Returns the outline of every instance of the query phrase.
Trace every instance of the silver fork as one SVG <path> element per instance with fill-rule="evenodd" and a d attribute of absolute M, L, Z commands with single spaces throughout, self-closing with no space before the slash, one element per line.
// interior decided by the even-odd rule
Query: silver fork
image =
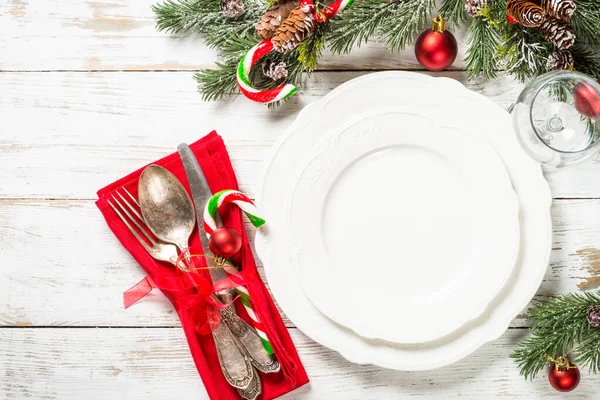
<path fill-rule="evenodd" d="M 256 369 L 264 373 L 276 373 L 280 371 L 280 365 L 275 356 L 266 353 L 261 339 L 256 330 L 236 314 L 234 306 L 230 306 L 221 310 L 221 316 L 241 346 L 242 350 Z M 177 246 L 165 243 L 158 239 L 154 240 L 144 222 L 142 215 L 138 210 L 140 206 L 138 201 L 123 187 L 124 196 L 117 190 L 118 201 L 113 194 L 113 199 L 117 204 L 148 240 L 152 246 L 148 245 L 129 224 L 129 228 L 147 250 L 154 258 L 167 261 L 181 268 L 185 271 L 187 267 L 181 265 L 182 260 L 177 258 Z M 216 301 L 229 304 L 233 302 L 234 298 L 232 289 L 226 289 L 212 296 Z M 127 218 L 123 221 L 127 224 Z"/>
<path fill-rule="evenodd" d="M 237 388 L 242 396 L 247 399 L 255 399 L 260 392 L 260 382 L 258 375 L 237 339 L 225 323 L 219 325 L 212 333 L 215 341 L 218 356 L 223 373 L 227 380 L 232 386 Z M 152 258 L 178 266 L 179 257 L 176 246 L 156 240 L 152 237 L 138 209 L 140 204 L 124 187 L 122 190 L 129 199 L 125 198 L 119 190 L 115 191 L 116 195 L 112 195 L 112 202 L 108 200 L 108 203 L 132 234 Z M 140 233 L 147 239 L 143 239 Z M 132 203 L 138 207 L 134 207 Z"/>
<path fill-rule="evenodd" d="M 121 200 L 117 199 L 113 193 L 112 198 L 117 205 L 119 210 L 109 200 L 108 203 L 142 246 L 150 255 L 153 259 L 168 262 L 177 267 L 179 259 L 176 246 L 156 240 L 149 234 L 149 230 L 145 225 L 143 218 L 138 210 L 117 190 L 115 193 Z M 121 188 L 131 200 L 139 209 L 139 203 L 125 188 Z M 147 240 L 147 242 L 141 237 L 136 229 L 130 224 L 133 223 L 144 236 Z M 121 212 L 125 213 L 126 218 Z M 135 215 L 134 217 L 131 213 Z"/>

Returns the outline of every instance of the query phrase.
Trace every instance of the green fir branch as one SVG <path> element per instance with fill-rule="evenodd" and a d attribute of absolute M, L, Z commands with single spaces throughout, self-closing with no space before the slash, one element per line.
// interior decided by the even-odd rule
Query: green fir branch
<path fill-rule="evenodd" d="M 577 8 L 570 21 L 575 30 L 579 42 L 596 46 L 600 45 L 600 1 L 596 0 L 577 0 L 576 3 Z"/>
<path fill-rule="evenodd" d="M 202 69 L 194 74 L 194 78 L 198 84 L 198 89 L 201 94 L 204 101 L 215 101 L 225 97 L 230 96 L 238 92 L 236 77 L 238 62 L 232 58 L 223 62 L 216 62 L 217 69 Z"/>
<path fill-rule="evenodd" d="M 511 29 L 507 29 L 501 40 L 503 43 L 498 49 L 496 55 L 499 59 L 503 59 L 505 63 L 506 72 L 515 76 L 519 81 L 523 82 L 547 72 L 547 60 L 551 52 L 551 45 L 544 41 L 539 32 L 516 26 Z"/>
<path fill-rule="evenodd" d="M 199 20 L 204 13 L 214 11 L 212 8 L 196 0 L 167 0 L 161 3 L 153 5 L 152 9 L 156 16 L 156 24 L 158 31 L 170 33 L 186 33 L 191 30 L 195 30 L 200 31 L 199 26 Z"/>
<path fill-rule="evenodd" d="M 497 34 L 490 26 L 483 16 L 481 16 L 473 20 L 468 30 L 468 36 L 465 62 L 467 69 L 467 78 L 472 79 L 482 77 L 487 80 L 494 79 L 497 75 L 497 64 L 495 56 L 499 43 L 499 39 Z"/>
<path fill-rule="evenodd" d="M 247 35 L 233 34 L 228 37 L 222 37 L 222 43 L 219 48 L 221 55 L 225 58 L 234 58 L 238 60 L 252 48 L 260 42 L 260 40 L 257 36 L 253 35 Z"/>
<path fill-rule="evenodd" d="M 431 15 L 436 4 L 436 0 L 404 0 L 391 10 L 390 16 L 384 19 L 381 24 L 380 31 L 390 52 L 396 52 L 400 51 L 413 42 L 414 38 L 417 34 L 426 24 L 431 22 Z"/>
<path fill-rule="evenodd" d="M 577 43 L 570 49 L 573 56 L 576 70 L 584 73 L 596 78 L 600 78 L 600 48 L 594 48 Z"/>
<path fill-rule="evenodd" d="M 467 15 L 465 5 L 465 0 L 444 0 L 441 8 L 440 9 L 440 13 L 444 19 L 450 22 L 454 25 L 459 25 L 463 24 L 467 22 Z"/>
<path fill-rule="evenodd" d="M 325 46 L 326 41 L 325 36 L 328 32 L 331 24 L 326 24 L 319 24 L 310 36 L 303 41 L 297 48 L 298 54 L 298 59 L 302 64 L 307 72 L 316 69 L 318 59 L 319 59 Z"/>
<path fill-rule="evenodd" d="M 510 357 L 514 359 L 520 371 L 520 375 L 527 379 L 532 379 L 546 366 L 547 362 L 546 356 L 552 356 L 565 354 L 568 350 L 569 346 L 572 346 L 574 342 L 563 341 L 564 337 L 561 332 L 551 332 L 542 337 L 534 336 L 527 339 L 520 344 L 521 348 L 513 352 Z"/>
<path fill-rule="evenodd" d="M 221 49 L 223 61 L 216 63 L 216 69 L 202 69 L 195 74 L 194 78 L 197 82 L 199 91 L 202 95 L 203 99 L 207 101 L 213 101 L 239 93 L 237 83 L 237 69 L 240 59 L 254 46 L 259 43 L 259 39 L 254 36 L 246 36 L 232 35 Z M 298 51 L 294 51 L 287 54 L 276 52 L 271 53 L 253 67 L 250 72 L 250 79 L 256 89 L 271 89 L 283 83 L 281 82 L 274 82 L 262 74 L 262 66 L 270 62 L 284 62 L 288 71 L 287 83 L 300 86 L 303 73 L 308 71 L 300 60 Z M 272 103 L 270 107 L 279 105 L 279 103 Z"/>
<path fill-rule="evenodd" d="M 284 61 L 288 67 L 288 83 L 299 84 L 303 73 L 314 70 L 325 46 L 335 53 L 347 54 L 353 48 L 376 38 L 382 38 L 391 52 L 397 52 L 412 44 L 417 33 L 428 25 L 436 4 L 436 0 L 367 0 L 363 2 L 357 2 L 331 21 L 321 25 L 294 51 L 285 55 L 273 52 L 251 70 L 251 79 L 256 88 L 270 88 L 282 83 L 263 77 L 262 68 L 265 62 Z M 213 100 L 237 93 L 236 71 L 239 60 L 249 49 L 260 41 L 253 27 L 260 19 L 271 0 L 244 0 L 245 12 L 237 18 L 226 18 L 220 10 L 219 0 L 165 0 L 153 6 L 158 30 L 175 34 L 200 33 L 206 44 L 219 50 L 221 58 L 214 69 L 201 70 L 194 75 L 204 99 Z M 469 27 L 468 47 L 465 60 L 468 78 L 493 79 L 501 68 L 523 82 L 547 71 L 546 63 L 549 56 L 556 48 L 544 40 L 538 29 L 509 24 L 506 20 L 506 0 L 491 0 Z M 577 35 L 577 44 L 571 49 L 577 70 L 596 77 L 600 76 L 600 0 L 577 0 L 577 9 L 571 21 Z M 448 21 L 456 25 L 463 24 L 468 21 L 463 0 L 443 0 L 440 12 Z M 325 2 L 317 0 L 316 5 L 321 8 Z"/>
<path fill-rule="evenodd" d="M 489 21 L 490 25 L 497 30 L 501 30 L 503 25 L 510 25 L 507 21 L 507 16 L 508 14 L 506 8 L 506 0 L 495 0 L 488 3 L 486 7 L 486 17 Z"/>
<path fill-rule="evenodd" d="M 224 39 L 234 35 L 244 36 L 254 34 L 254 27 L 265 9 L 264 3 L 259 0 L 245 0 L 245 12 L 237 18 L 226 17 L 220 10 L 219 0 L 167 0 L 152 7 L 156 17 L 158 30 L 176 34 L 192 32 L 204 34 L 204 39 L 208 46 L 218 48 L 224 44 Z"/>
<path fill-rule="evenodd" d="M 590 372 L 597 374 L 600 370 L 600 329 L 596 328 L 591 328 L 579 344 L 579 346 L 576 351 L 576 362 L 582 366 L 588 366 Z"/>
<path fill-rule="evenodd" d="M 331 29 L 327 36 L 328 49 L 337 54 L 348 54 L 354 46 L 360 47 L 361 44 L 367 43 L 369 39 L 377 33 L 381 24 L 386 18 L 390 18 L 393 9 L 402 5 L 401 3 L 391 2 L 388 0 L 371 0 L 362 2 L 356 2 L 339 17 L 335 18 L 331 23 Z"/>
<path fill-rule="evenodd" d="M 545 41 L 537 29 L 525 28 L 519 25 L 513 25 L 507 22 L 506 0 L 496 0 L 489 3 L 489 9 L 486 15 L 489 26 L 497 33 L 499 40 L 497 48 L 494 56 L 500 66 L 503 66 L 506 73 L 514 75 L 517 80 L 523 82 L 547 72 L 546 62 L 552 50 L 550 44 Z"/>
<path fill-rule="evenodd" d="M 199 91 L 202 95 L 203 100 L 208 101 L 214 101 L 238 93 L 236 76 L 239 60 L 255 45 L 260 41 L 254 36 L 231 35 L 227 38 L 223 38 L 223 43 L 220 50 L 222 55 L 222 61 L 216 63 L 216 69 L 203 69 L 194 74 L 194 78 L 197 82 Z"/>
<path fill-rule="evenodd" d="M 216 63 L 216 69 L 203 69 L 194 74 L 194 78 L 198 85 L 198 89 L 204 101 L 215 101 L 239 93 L 236 76 L 239 59 L 230 58 L 225 61 Z M 301 78 L 305 68 L 297 58 L 297 52 L 292 54 L 284 55 L 277 53 L 272 56 L 267 58 L 264 62 L 256 64 L 252 69 L 250 73 L 250 78 L 256 88 L 261 90 L 270 89 L 282 84 L 282 82 L 274 82 L 268 78 L 262 75 L 262 67 L 267 61 L 285 62 L 288 70 L 288 77 L 285 82 L 297 86 L 301 86 Z M 277 106 L 280 102 L 272 104 Z"/>
<path fill-rule="evenodd" d="M 532 321 L 531 336 L 522 342 L 519 349 L 513 352 L 511 356 L 517 364 L 520 370 L 520 374 L 527 379 L 533 379 L 547 364 L 546 356 L 555 357 L 568 353 L 579 367 L 588 367 L 593 372 L 600 370 L 600 328 L 591 327 L 587 321 L 587 311 L 590 306 L 600 305 L 600 292 L 587 292 L 582 294 L 577 293 L 564 296 L 556 299 L 536 302 L 528 311 Z"/>

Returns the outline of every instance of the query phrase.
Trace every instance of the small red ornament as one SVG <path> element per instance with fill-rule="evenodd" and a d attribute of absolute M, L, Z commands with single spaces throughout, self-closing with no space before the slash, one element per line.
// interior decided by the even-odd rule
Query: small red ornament
<path fill-rule="evenodd" d="M 233 229 L 220 227 L 215 230 L 210 236 L 208 244 L 211 251 L 216 255 L 226 258 L 232 257 L 239 252 L 242 246 L 242 239 L 238 232 Z"/>
<path fill-rule="evenodd" d="M 573 96 L 574 96 L 574 104 L 579 113 L 591 119 L 600 120 L 600 87 L 594 88 L 591 84 L 584 82 L 575 85 Z"/>
<path fill-rule="evenodd" d="M 549 381 L 553 388 L 560 392 L 569 392 L 575 389 L 578 385 L 580 381 L 580 372 L 577 366 L 571 365 L 566 355 L 559 357 L 551 364 L 548 377 Z"/>
<path fill-rule="evenodd" d="M 515 18 L 510 15 L 507 15 L 507 20 L 509 24 L 516 25 L 518 22 Z"/>
<path fill-rule="evenodd" d="M 453 34 L 445 30 L 445 21 L 440 15 L 432 21 L 432 30 L 425 30 L 418 38 L 415 44 L 415 54 L 417 59 L 421 65 L 429 70 L 434 71 L 442 70 L 448 67 L 453 63 L 457 56 L 458 50 L 458 44 Z"/>

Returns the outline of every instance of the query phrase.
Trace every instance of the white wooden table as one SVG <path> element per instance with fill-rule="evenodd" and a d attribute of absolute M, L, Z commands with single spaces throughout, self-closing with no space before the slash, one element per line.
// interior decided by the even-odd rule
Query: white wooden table
<path fill-rule="evenodd" d="M 121 304 L 122 291 L 139 280 L 144 273 L 110 233 L 94 203 L 96 190 L 137 168 L 175 150 L 177 143 L 191 142 L 215 128 L 225 138 L 243 191 L 253 194 L 263 162 L 272 145 L 304 105 L 318 99 L 343 82 L 374 69 L 420 69 L 410 51 L 390 56 L 380 45 L 370 44 L 346 57 L 324 56 L 319 68 L 300 93 L 280 109 L 272 111 L 239 97 L 218 103 L 204 103 L 196 92 L 191 70 L 211 65 L 216 56 L 196 38 L 175 38 L 156 32 L 150 6 L 155 0 L 3 0 L 0 9 L 0 399 L 202 399 L 207 397 L 191 359 L 177 316 L 160 293 L 126 311 Z M 508 398 L 522 399 L 559 398 L 543 375 L 532 382 L 523 381 L 508 355 L 527 333 L 528 320 L 525 314 L 516 318 L 504 336 L 458 364 L 430 372 L 406 373 L 354 365 L 310 340 L 285 320 L 313 383 L 287 396 L 291 399 L 465 398 L 469 399 Z M 555 233 L 551 264 L 537 296 L 544 297 L 577 290 L 577 284 L 600 272 L 600 162 L 594 161 L 580 167 L 547 175 L 555 198 L 552 210 Z M 452 71 L 434 74 L 455 78 L 507 108 L 523 86 L 505 77 L 490 83 L 467 83 L 459 61 Z M 564 398 L 597 398 L 599 379 L 584 372 L 579 389 Z"/>

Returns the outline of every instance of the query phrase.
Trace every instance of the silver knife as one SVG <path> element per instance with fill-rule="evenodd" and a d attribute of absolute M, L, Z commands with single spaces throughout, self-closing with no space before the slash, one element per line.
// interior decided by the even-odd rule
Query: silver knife
<path fill-rule="evenodd" d="M 222 316 L 231 330 L 238 339 L 255 367 L 262 372 L 269 373 L 279 372 L 280 368 L 279 363 L 274 355 L 268 354 L 265 350 L 261 340 L 254 328 L 251 327 L 236 314 L 233 307 L 231 307 L 223 310 Z M 195 209 L 197 217 L 197 225 L 204 254 L 208 256 L 212 255 L 208 245 L 208 239 L 205 233 L 203 217 L 205 206 L 212 194 L 203 172 L 194 154 L 187 144 L 183 143 L 178 146 L 178 151 L 184 166 L 192 194 Z M 224 278 L 228 275 L 222 268 L 209 268 L 211 279 L 215 282 Z M 223 302 L 230 302 L 228 299 Z"/>
<path fill-rule="evenodd" d="M 193 201 L 197 218 L 196 219 L 199 236 L 204 253 L 208 256 L 212 255 L 208 245 L 208 239 L 205 232 L 203 218 L 205 206 L 213 194 L 208 184 L 201 168 L 194 154 L 187 144 L 183 143 L 178 146 L 178 152 L 183 163 L 192 194 Z M 209 268 L 211 279 L 215 282 L 228 276 L 222 268 Z"/>

